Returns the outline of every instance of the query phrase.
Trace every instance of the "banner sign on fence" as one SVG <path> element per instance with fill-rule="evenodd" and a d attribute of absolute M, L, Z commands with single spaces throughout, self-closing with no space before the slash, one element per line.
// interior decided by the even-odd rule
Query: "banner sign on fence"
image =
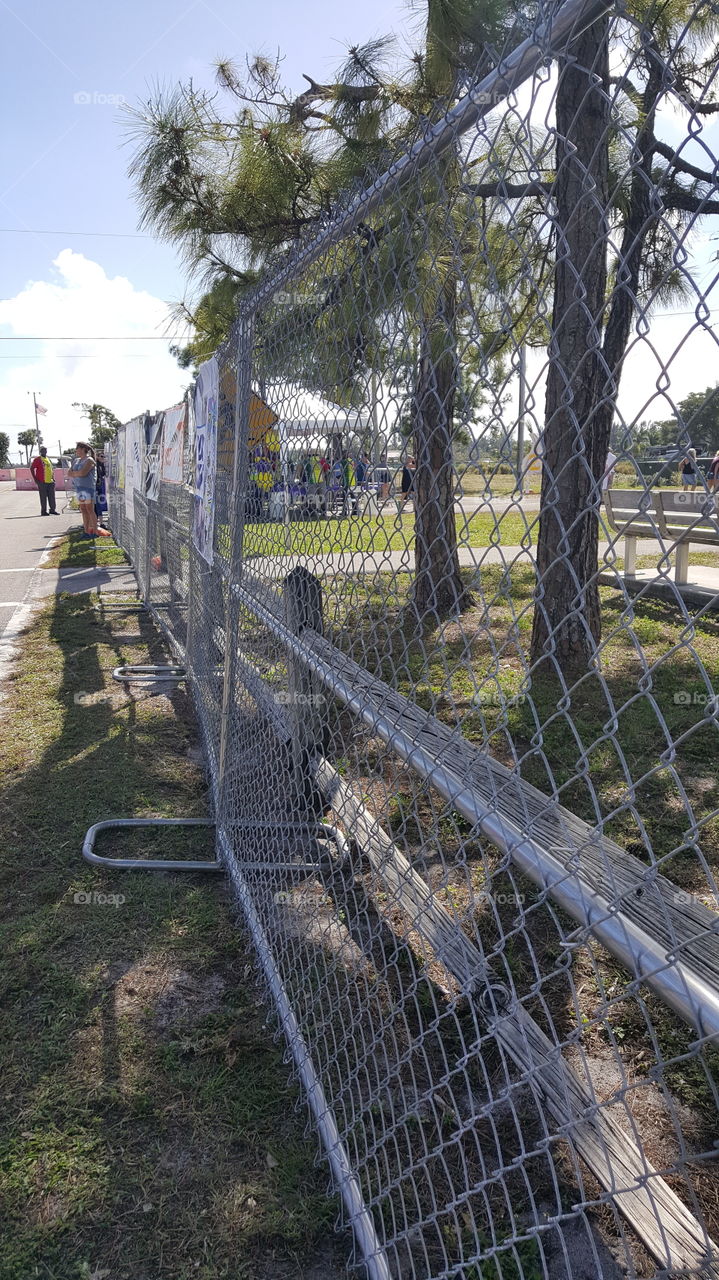
<path fill-rule="evenodd" d="M 236 373 L 232 365 L 226 365 L 223 369 L 219 385 L 217 451 L 216 466 L 231 475 L 233 469 L 237 391 L 237 380 Z"/>
<path fill-rule="evenodd" d="M 162 430 L 164 414 L 160 413 L 146 423 L 147 429 L 147 445 L 144 460 L 144 495 L 149 500 L 158 501 L 160 489 L 160 453 L 162 441 Z"/>
<path fill-rule="evenodd" d="M 125 489 L 125 458 L 126 454 L 125 437 L 125 430 L 117 431 L 116 442 L 116 485 L 120 494 L 123 494 Z"/>
<path fill-rule="evenodd" d="M 195 439 L 194 443 L 195 491 L 192 532 L 194 545 L 209 565 L 213 563 L 214 500 L 217 442 L 218 399 L 219 393 L 219 373 L 217 359 L 213 357 L 200 366 L 194 396 Z"/>
<path fill-rule="evenodd" d="M 134 492 L 141 489 L 142 473 L 142 460 L 144 452 L 144 435 L 142 419 L 136 418 L 126 425 L 125 436 L 125 514 L 128 519 L 134 519 Z"/>
<path fill-rule="evenodd" d="M 156 448 L 147 452 L 145 460 L 145 494 L 146 498 L 155 502 L 159 500 L 160 486 L 160 455 Z"/>
<path fill-rule="evenodd" d="M 183 458 L 186 411 L 184 403 L 165 410 L 163 425 L 161 479 L 166 483 L 180 485 L 183 480 Z"/>

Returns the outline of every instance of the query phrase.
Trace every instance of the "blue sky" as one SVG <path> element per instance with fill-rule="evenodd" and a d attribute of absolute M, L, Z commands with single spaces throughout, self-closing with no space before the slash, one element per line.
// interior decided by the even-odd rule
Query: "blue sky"
<path fill-rule="evenodd" d="M 46 441 L 71 441 L 81 423 L 71 401 L 101 399 L 123 416 L 160 406 L 180 394 L 186 376 L 177 371 L 162 342 L 87 345 L 41 343 L 38 338 L 70 333 L 80 338 L 115 332 L 111 310 L 121 324 L 122 334 L 157 326 L 164 317 L 152 301 L 173 301 L 182 295 L 186 285 L 173 248 L 137 234 L 137 212 L 126 171 L 129 158 L 121 100 L 135 105 L 154 86 L 193 78 L 198 84 L 213 85 L 213 63 L 220 55 L 242 60 L 246 53 L 283 51 L 285 81 L 302 89 L 302 73 L 327 78 L 342 60 L 347 45 L 392 31 L 409 45 L 419 19 L 404 0 L 365 0 L 359 5 L 337 4 L 335 0 L 312 0 L 300 5 L 283 0 L 262 4 L 220 0 L 127 0 L 121 5 L 103 5 L 83 0 L 28 5 L 0 0 L 3 18 L 2 116 L 13 125 L 4 129 L 0 186 L 0 245 L 4 304 L 0 302 L 0 336 L 37 334 L 35 342 L 0 341 L 0 428 L 15 438 L 17 422 L 32 425 L 31 401 L 25 391 L 38 390 L 48 412 L 43 424 Z M 144 297 L 138 299 L 118 282 L 124 278 Z M 146 403 L 154 378 L 158 403 Z M 69 232 L 124 233 L 124 238 Z M 131 326 L 133 310 L 143 324 Z M 85 258 L 104 272 L 92 271 Z"/>
<path fill-rule="evenodd" d="M 167 306 L 185 294 L 185 279 L 173 248 L 138 234 L 136 208 L 127 172 L 130 150 L 125 141 L 129 121 L 121 103 L 135 105 L 156 87 L 192 77 L 198 85 L 213 86 L 216 58 L 282 50 L 285 80 L 292 88 L 303 89 L 302 73 L 330 79 L 348 45 L 394 31 L 400 50 L 418 45 L 422 6 L 403 0 L 365 0 L 359 5 L 340 5 L 334 0 L 240 4 L 224 0 L 130 0 L 111 6 L 77 0 L 58 5 L 39 0 L 31 6 L 0 0 L 3 17 L 2 119 L 6 122 L 0 153 L 0 247 L 4 295 L 0 302 L 0 429 L 9 432 L 13 448 L 18 427 L 32 425 L 32 390 L 49 411 L 41 424 L 47 444 L 68 444 L 86 432 L 73 401 L 101 401 L 125 420 L 142 410 L 163 408 L 179 399 L 188 379 L 168 353 L 166 340 L 144 341 L 144 335 L 167 333 Z M 629 350 L 619 405 L 627 420 L 670 417 L 672 401 L 717 380 L 719 346 L 713 328 L 694 326 L 691 316 L 670 314 L 653 318 L 651 342 L 641 339 Z M 719 315 L 719 287 L 715 288 L 719 219 L 707 219 L 691 244 L 694 278 Z M 685 157 L 705 166 L 719 151 L 719 120 L 708 116 L 699 141 L 690 144 Z M 537 428 L 542 417 L 544 352 L 530 358 Z M 686 120 L 668 110 L 662 113 L 662 136 L 671 141 L 686 137 Z M 541 120 L 541 93 L 535 105 L 535 128 L 551 122 L 551 113 Z M 662 367 L 670 366 L 670 396 L 663 391 Z M 520 113 L 531 95 L 520 90 Z M 696 302 L 678 304 L 683 312 Z"/>

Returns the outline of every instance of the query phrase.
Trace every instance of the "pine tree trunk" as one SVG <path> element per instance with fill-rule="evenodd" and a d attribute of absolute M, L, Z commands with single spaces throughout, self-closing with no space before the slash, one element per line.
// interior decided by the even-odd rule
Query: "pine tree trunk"
<path fill-rule="evenodd" d="M 611 418 L 598 410 L 605 377 L 601 361 L 602 322 L 606 285 L 609 114 L 607 101 L 608 61 L 607 19 L 600 19 L 572 44 L 571 59 L 561 67 L 556 103 L 557 129 L 557 176 L 553 190 L 556 206 L 557 240 L 552 335 L 547 386 L 539 533 L 537 548 L 537 587 L 530 656 L 533 664 L 550 655 L 563 672 L 580 672 L 588 669 L 602 631 L 597 577 L 599 481 L 606 464 Z"/>
<path fill-rule="evenodd" d="M 603 342 L 603 350 L 606 378 L 603 404 L 599 410 L 602 437 L 609 441 L 626 351 L 636 310 L 643 260 L 647 241 L 662 217 L 662 206 L 656 203 L 652 179 L 654 156 L 654 124 L 663 82 L 663 63 L 651 42 L 647 48 L 648 76 L 642 99 L 640 121 L 635 140 L 633 172 L 619 253 L 617 276 L 612 292 Z"/>
<path fill-rule="evenodd" d="M 432 614 L 442 617 L 462 607 L 469 601 L 460 576 L 455 517 L 453 442 L 454 404 L 458 382 L 456 338 L 457 283 L 453 274 L 444 284 L 432 313 L 423 318 L 415 399 L 414 428 L 416 467 L 414 482 L 415 526 L 415 578 L 413 598 L 416 609 L 422 617 Z"/>

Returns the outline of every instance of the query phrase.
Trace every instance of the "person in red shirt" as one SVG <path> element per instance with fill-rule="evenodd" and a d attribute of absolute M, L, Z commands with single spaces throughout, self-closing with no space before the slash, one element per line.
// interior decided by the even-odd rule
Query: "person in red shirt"
<path fill-rule="evenodd" d="M 44 446 L 39 449 L 39 455 L 32 460 L 30 470 L 39 492 L 41 511 L 41 516 L 47 516 L 49 507 L 49 514 L 54 515 L 58 514 L 56 506 L 54 471 L 51 461 L 47 456 L 47 450 Z"/>

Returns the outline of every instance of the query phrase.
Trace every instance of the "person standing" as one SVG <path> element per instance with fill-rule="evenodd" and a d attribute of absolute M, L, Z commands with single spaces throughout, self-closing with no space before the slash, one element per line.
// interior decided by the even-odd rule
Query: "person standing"
<path fill-rule="evenodd" d="M 682 460 L 681 465 L 681 479 L 683 491 L 696 489 L 698 480 L 697 467 L 697 454 L 695 449 L 690 448 Z"/>
<path fill-rule="evenodd" d="M 403 509 L 413 492 L 416 466 L 414 457 L 410 456 L 405 463 L 402 470 L 401 485 L 401 492 L 402 494 L 401 505 Z"/>
<path fill-rule="evenodd" d="M 48 504 L 50 515 L 57 515 L 53 464 L 47 456 L 47 451 L 46 447 L 40 447 L 38 456 L 34 458 L 30 466 L 30 470 L 39 492 L 41 512 L 42 517 L 48 515 Z"/>
<path fill-rule="evenodd" d="M 605 467 L 601 480 L 602 499 L 606 500 L 606 493 L 613 483 L 617 461 L 617 457 L 611 449 L 608 450 Z"/>
<path fill-rule="evenodd" d="M 107 510 L 106 491 L 106 469 L 103 453 L 98 453 L 95 458 L 96 466 L 96 488 L 94 509 L 99 524 L 101 523 L 103 511 Z"/>
<path fill-rule="evenodd" d="M 99 527 L 95 511 L 96 483 L 96 469 L 94 452 L 86 442 L 77 442 L 76 447 L 76 455 L 70 467 L 70 473 L 83 522 L 83 536 L 89 538 L 100 536 L 111 536 L 108 530 Z"/>
<path fill-rule="evenodd" d="M 379 487 L 379 499 L 383 502 L 388 498 L 390 487 L 390 472 L 388 462 L 387 454 L 383 453 L 377 466 L 374 471 L 375 479 Z"/>
<path fill-rule="evenodd" d="M 370 466 L 370 459 L 366 453 L 362 453 L 360 456 L 356 466 L 356 482 L 358 486 L 364 490 L 367 486 L 369 478 Z"/>
<path fill-rule="evenodd" d="M 719 449 L 717 449 L 708 469 L 708 474 L 711 491 L 715 493 L 719 490 Z"/>

